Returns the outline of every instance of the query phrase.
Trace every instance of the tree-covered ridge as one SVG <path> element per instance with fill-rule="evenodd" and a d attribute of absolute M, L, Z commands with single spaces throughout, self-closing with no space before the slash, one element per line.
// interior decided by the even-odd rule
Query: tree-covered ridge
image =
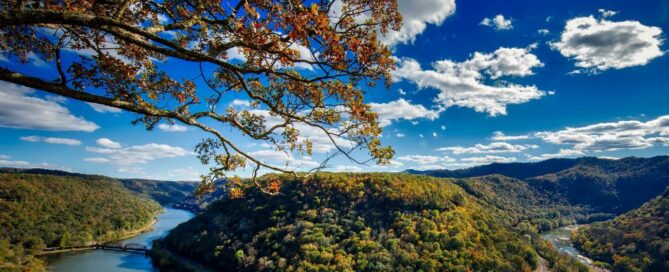
<path fill-rule="evenodd" d="M 1 173 L 0 178 L 0 270 L 6 269 L 12 271 L 32 266 L 41 267 L 40 261 L 31 256 L 47 247 L 70 246 L 85 244 L 94 241 L 104 241 L 117 239 L 126 233 L 147 226 L 161 207 L 156 202 L 133 193 L 114 180 L 91 176 L 87 177 L 46 175 L 36 174 L 13 174 Z"/>
<path fill-rule="evenodd" d="M 270 196 L 253 187 L 246 189 L 242 198 L 225 198 L 212 204 L 208 209 L 192 220 L 175 228 L 168 236 L 154 246 L 156 254 L 165 249 L 209 265 L 216 269 L 255 271 L 270 271 L 275 270 L 300 271 L 530 271 L 538 267 L 539 257 L 527 238 L 512 231 L 458 186 L 448 180 L 404 174 L 332 174 L 322 173 L 306 181 L 282 177 L 283 184 L 280 195 Z M 175 270 L 176 263 L 157 257 L 159 263 Z"/>
<path fill-rule="evenodd" d="M 13 168 L 0 168 L 0 173 L 14 173 L 39 174 L 59 176 L 78 177 L 84 179 L 105 179 L 111 181 L 120 183 L 121 185 L 134 192 L 152 199 L 163 205 L 174 204 L 181 201 L 185 198 L 191 196 L 198 184 L 197 182 L 189 181 L 170 181 L 139 179 L 119 179 L 98 175 L 89 175 L 77 173 L 73 173 L 57 170 L 41 169 L 37 168 L 33 169 Z"/>
<path fill-rule="evenodd" d="M 610 221 L 594 223 L 588 226 L 579 229 L 572 234 L 575 245 L 587 255 L 594 259 L 607 263 L 603 266 L 611 267 L 613 271 L 669 271 L 669 186 L 662 195 L 646 203 L 639 208 L 621 215 Z"/>
<path fill-rule="evenodd" d="M 510 225 L 525 230 L 536 232 L 544 231 L 567 225 L 599 218 L 588 208 L 570 205 L 565 199 L 559 196 L 545 195 L 524 181 L 499 175 L 486 176 L 455 180 L 454 182 L 475 198 L 492 212 L 495 212 L 498 217 L 505 220 Z"/>
<path fill-rule="evenodd" d="M 591 210 L 590 216 L 576 218 L 578 222 L 589 222 L 595 219 L 601 219 L 617 215 L 638 207 L 664 190 L 669 184 L 669 156 L 658 156 L 650 158 L 640 158 L 632 157 L 615 160 L 587 157 L 575 159 L 554 159 L 532 163 L 497 163 L 460 170 L 449 170 L 409 171 L 429 175 L 443 177 L 456 177 L 463 178 L 497 174 L 520 179 L 528 185 L 538 195 L 548 199 L 542 201 L 549 201 L 558 200 L 570 205 Z M 511 190 L 504 186 L 494 186 L 493 188 L 506 197 Z"/>

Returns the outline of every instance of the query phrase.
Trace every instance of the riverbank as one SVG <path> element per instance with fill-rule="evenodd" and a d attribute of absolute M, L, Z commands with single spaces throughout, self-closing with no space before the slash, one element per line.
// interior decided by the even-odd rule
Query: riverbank
<path fill-rule="evenodd" d="M 60 254 L 70 252 L 82 251 L 91 250 L 95 249 L 95 244 L 103 244 L 109 242 L 129 239 L 152 230 L 157 222 L 157 216 L 165 212 L 164 207 L 158 211 L 153 213 L 152 218 L 148 223 L 141 227 L 137 229 L 128 231 L 123 231 L 120 237 L 116 238 L 112 240 L 100 241 L 91 241 L 82 246 L 62 247 L 56 247 L 48 248 L 38 253 L 33 255 L 37 257 L 56 254 Z"/>
<path fill-rule="evenodd" d="M 592 271 L 597 272 L 609 272 L 609 270 L 604 269 L 595 265 L 593 260 L 581 254 L 581 252 L 573 246 L 571 239 L 571 232 L 576 230 L 582 225 L 571 225 L 562 227 L 549 231 L 541 233 L 542 237 L 547 240 L 559 251 L 567 254 L 575 258 L 580 262 L 588 266 Z"/>

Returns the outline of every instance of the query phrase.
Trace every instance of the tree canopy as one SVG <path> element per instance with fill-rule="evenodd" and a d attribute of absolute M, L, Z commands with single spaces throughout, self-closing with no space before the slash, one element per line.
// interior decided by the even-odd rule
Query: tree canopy
<path fill-rule="evenodd" d="M 81 1 L 9 1 L 0 3 L 0 52 L 25 64 L 34 56 L 53 63 L 51 73 L 29 74 L 0 66 L 0 80 L 6 81 L 74 99 L 122 109 L 138 114 L 135 122 L 151 129 L 159 122 L 179 122 L 199 129 L 210 135 L 195 148 L 199 159 L 211 169 L 204 181 L 217 179 L 240 167 L 254 167 L 256 174 L 260 168 L 295 174 L 296 170 L 263 162 L 229 139 L 222 130 L 231 129 L 255 140 L 267 142 L 280 151 L 310 154 L 314 143 L 302 134 L 307 131 L 320 133 L 337 150 L 331 156 L 341 154 L 358 163 L 370 162 L 387 163 L 394 153 L 391 148 L 382 146 L 379 137 L 381 130 L 376 115 L 364 101 L 364 88 L 383 81 L 388 87 L 394 63 L 390 49 L 377 38 L 401 26 L 401 17 L 395 0 L 304 1 L 300 0 L 180 1 L 85 0 Z M 196 79 L 173 75 L 162 67 L 164 62 L 185 62 L 198 70 Z M 239 110 L 226 104 L 239 93 L 251 99 L 251 109 Z M 355 158 L 352 151 L 365 148 L 369 154 L 368 159 Z M 329 157 L 313 171 L 324 167 Z"/>

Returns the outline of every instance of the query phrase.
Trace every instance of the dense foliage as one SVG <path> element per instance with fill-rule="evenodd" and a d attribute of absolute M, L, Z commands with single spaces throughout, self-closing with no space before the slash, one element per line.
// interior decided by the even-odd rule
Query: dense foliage
<path fill-rule="evenodd" d="M 133 123 L 140 123 L 151 129 L 161 122 L 180 122 L 208 135 L 195 149 L 202 163 L 211 166 L 210 174 L 203 177 L 204 185 L 233 171 L 246 166 L 296 174 L 294 167 L 272 165 L 245 148 L 246 140 L 256 140 L 279 149 L 309 154 L 322 137 L 334 147 L 332 152 L 356 161 L 374 160 L 378 163 L 388 163 L 394 154 L 393 148 L 381 144 L 378 116 L 365 101 L 363 87 L 373 87 L 380 83 L 389 88 L 395 60 L 388 45 L 382 41 L 384 35 L 395 36 L 403 23 L 396 0 L 307 1 L 263 0 L 226 1 L 220 0 L 100 1 L 0 0 L 0 50 L 7 61 L 13 64 L 27 63 L 32 55 L 49 64 L 40 72 L 22 70 L 13 65 L 0 67 L 0 80 L 85 102 L 100 104 L 138 114 Z M 243 97 L 251 103 L 245 110 L 230 105 L 229 97 Z M 166 62 L 175 63 L 196 73 L 196 77 L 183 75 L 181 69 L 166 69 Z M 367 158 L 353 158 L 351 151 L 361 149 L 369 152 L 354 152 L 358 156 L 367 153 Z M 249 137 L 241 140 L 229 138 L 230 133 Z"/>
<path fill-rule="evenodd" d="M 412 175 L 392 174 L 320 174 L 306 181 L 282 177 L 284 183 L 280 195 L 270 196 L 254 188 L 246 188 L 243 198 L 225 198 L 214 203 L 203 213 L 186 223 L 179 226 L 155 246 L 158 262 L 163 265 L 177 265 L 161 257 L 160 250 L 167 249 L 190 259 L 211 265 L 215 269 L 231 269 L 252 271 L 286 270 L 291 271 L 530 271 L 538 267 L 539 257 L 528 239 L 512 231 L 458 186 L 447 180 Z"/>
<path fill-rule="evenodd" d="M 576 159 L 555 159 L 532 163 L 518 163 L 502 164 L 498 163 L 461 170 L 433 170 L 419 172 L 424 174 L 442 177 L 469 177 L 494 174 L 498 174 L 521 179 L 533 190 L 548 201 L 558 200 L 566 204 L 591 210 L 589 216 L 574 217 L 579 222 L 584 223 L 620 214 L 638 207 L 659 194 L 669 183 L 669 156 L 660 156 L 651 158 L 642 158 L 630 157 L 617 160 L 593 158 L 588 157 Z M 511 190 L 503 186 L 494 186 L 493 190 L 498 190 L 506 196 Z"/>
<path fill-rule="evenodd" d="M 32 169 L 14 168 L 0 168 L 0 173 L 13 173 L 40 174 L 57 176 L 78 177 L 84 179 L 105 179 L 111 182 L 117 182 L 128 189 L 138 194 L 152 199 L 163 205 L 169 205 L 179 203 L 185 198 L 189 198 L 199 183 L 192 181 L 169 181 L 138 179 L 117 179 L 109 177 L 97 175 L 89 175 L 56 170 L 42 169 L 36 168 Z"/>
<path fill-rule="evenodd" d="M 140 179 L 118 179 L 124 186 L 132 191 L 149 198 L 153 199 L 162 205 L 175 204 L 192 195 L 196 188 L 198 183 L 190 182 L 164 181 Z"/>
<path fill-rule="evenodd" d="M 454 182 L 461 187 L 468 193 L 476 198 L 492 212 L 495 212 L 498 217 L 506 220 L 508 224 L 524 230 L 530 230 L 534 232 L 540 232 L 571 224 L 598 219 L 605 215 L 593 214 L 590 209 L 571 205 L 563 198 L 558 195 L 545 195 L 524 181 L 499 175 L 487 176 L 455 180 Z"/>
<path fill-rule="evenodd" d="M 147 226 L 161 207 L 157 203 L 149 199 L 141 197 L 127 189 L 117 182 L 106 178 L 91 176 L 87 177 L 46 175 L 36 174 L 18 174 L 0 173 L 0 270 L 20 271 L 31 266 L 40 267 L 40 262 L 31 256 L 47 247 L 56 247 L 82 245 L 94 241 L 114 240 L 129 232 Z"/>
<path fill-rule="evenodd" d="M 576 246 L 591 258 L 604 262 L 614 271 L 669 271 L 669 187 L 664 194 L 648 202 L 639 208 L 617 217 L 610 221 L 594 223 L 588 226 L 579 229 L 572 235 Z"/>

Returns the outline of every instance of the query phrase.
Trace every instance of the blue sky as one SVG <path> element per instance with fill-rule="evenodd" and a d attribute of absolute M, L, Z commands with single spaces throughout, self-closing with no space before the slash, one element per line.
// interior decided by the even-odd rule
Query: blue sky
<path fill-rule="evenodd" d="M 667 56 L 666 33 L 669 29 L 669 1 L 471 1 L 427 0 L 423 1 L 400 1 L 400 10 L 406 19 L 404 28 L 383 39 L 392 47 L 399 64 L 390 90 L 380 87 L 367 90 L 366 99 L 380 115 L 384 129 L 382 141 L 395 147 L 397 154 L 391 165 L 382 167 L 357 165 L 340 157 L 330 163 L 332 171 L 400 171 L 406 169 L 460 168 L 493 162 L 535 161 L 549 158 L 589 156 L 612 157 L 665 155 L 669 149 L 669 60 Z M 135 115 L 50 95 L 0 81 L 0 166 L 21 167 L 42 167 L 113 176 L 192 180 L 206 171 L 192 153 L 193 147 L 206 135 L 191 128 L 165 125 L 152 131 L 130 124 Z M 240 146 L 266 160 L 280 165 L 286 160 L 302 165 L 312 165 L 333 150 L 325 145 L 310 157 L 278 155 L 260 143 L 253 142 L 230 131 L 231 136 Z M 20 65 L 11 59 L 2 56 L 0 64 L 29 74 L 52 73 L 52 64 L 34 58 L 30 64 Z M 189 63 L 166 62 L 163 66 L 174 74 L 190 75 Z M 246 97 L 229 97 L 230 106 L 244 108 Z M 248 169 L 238 173 L 248 175 Z"/>

